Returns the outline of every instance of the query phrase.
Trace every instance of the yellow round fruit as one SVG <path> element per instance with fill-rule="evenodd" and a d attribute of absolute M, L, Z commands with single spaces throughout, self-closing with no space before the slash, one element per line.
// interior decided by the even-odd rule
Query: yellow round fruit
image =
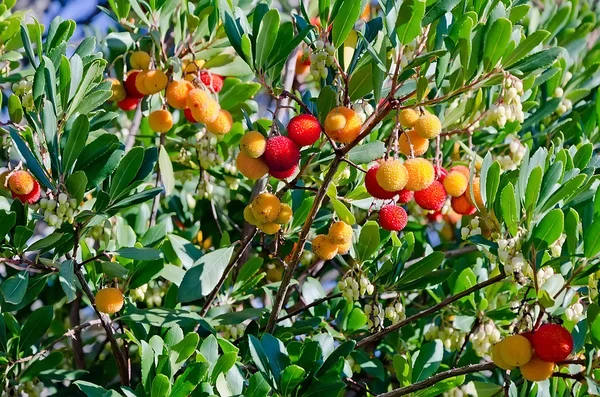
<path fill-rule="evenodd" d="M 418 120 L 414 124 L 414 128 L 417 133 L 422 137 L 427 139 L 431 139 L 435 138 L 440 134 L 442 129 L 442 125 L 438 117 L 434 115 L 429 113 L 425 113 L 424 115 L 420 116 Z"/>
<path fill-rule="evenodd" d="M 153 93 L 148 89 L 146 87 L 146 77 L 148 72 L 146 71 L 140 71 L 135 77 L 135 86 L 138 92 L 144 95 L 150 95 Z"/>
<path fill-rule="evenodd" d="M 400 113 L 399 118 L 401 125 L 405 128 L 412 128 L 416 122 L 419 118 L 419 114 L 416 110 L 412 109 L 403 109 Z"/>
<path fill-rule="evenodd" d="M 332 240 L 336 244 L 344 244 L 352 240 L 353 231 L 352 227 L 348 224 L 342 221 L 339 221 L 334 223 L 330 226 L 328 235 Z"/>
<path fill-rule="evenodd" d="M 206 61 L 202 60 L 197 60 L 191 61 L 191 60 L 183 64 L 184 65 L 183 70 L 185 74 L 190 74 L 195 76 L 200 69 L 202 68 Z"/>
<path fill-rule="evenodd" d="M 244 208 L 243 215 L 245 220 L 250 224 L 254 226 L 259 226 L 260 222 L 255 218 L 253 213 L 252 210 L 252 205 L 250 204 Z"/>
<path fill-rule="evenodd" d="M 450 196 L 454 197 L 458 197 L 464 194 L 467 188 L 468 184 L 468 179 L 459 171 L 450 171 L 443 180 L 443 184 L 446 191 Z"/>
<path fill-rule="evenodd" d="M 360 133 L 362 125 L 362 121 L 355 111 L 346 107 L 339 106 L 330 111 L 326 117 L 324 125 L 326 134 L 335 142 L 347 144 L 353 141 Z"/>
<path fill-rule="evenodd" d="M 258 227 L 262 232 L 268 235 L 273 235 L 277 233 L 280 229 L 280 224 L 272 222 L 269 222 L 261 224 Z"/>
<path fill-rule="evenodd" d="M 274 264 L 268 264 L 267 266 L 266 277 L 267 280 L 272 283 L 281 281 L 282 280 L 284 268 L 282 266 L 278 266 Z"/>
<path fill-rule="evenodd" d="M 124 302 L 124 298 L 122 293 L 119 289 L 115 288 L 105 288 L 98 291 L 95 297 L 96 306 L 99 311 L 103 313 L 109 314 L 113 314 L 119 311 L 123 306 Z"/>
<path fill-rule="evenodd" d="M 148 70 L 151 62 L 151 57 L 147 52 L 141 51 L 136 51 L 131 54 L 130 59 L 130 64 L 133 69 Z"/>
<path fill-rule="evenodd" d="M 406 161 L 404 165 L 408 173 L 408 179 L 404 188 L 411 191 L 419 191 L 425 189 L 431 185 L 435 179 L 435 170 L 431 162 L 423 158 L 413 158 Z"/>
<path fill-rule="evenodd" d="M 315 255 L 324 260 L 331 260 L 337 255 L 338 251 L 338 245 L 334 243 L 330 237 L 326 235 L 320 234 L 315 237 L 312 242 L 312 249 Z"/>
<path fill-rule="evenodd" d="M 347 242 L 342 244 L 338 244 L 338 254 L 343 255 L 347 254 L 352 246 L 352 240 L 350 240 Z"/>
<path fill-rule="evenodd" d="M 127 94 L 123 85 L 122 82 L 117 79 L 113 78 L 108 78 L 104 81 L 108 81 L 111 82 L 111 88 L 112 94 L 108 101 L 119 102 L 125 99 Z"/>
<path fill-rule="evenodd" d="M 177 109 L 185 109 L 187 105 L 187 99 L 189 92 L 195 87 L 189 82 L 184 80 L 182 81 L 173 81 L 168 84 L 166 92 L 166 99 L 168 104 L 173 107 Z"/>
<path fill-rule="evenodd" d="M 275 222 L 279 224 L 285 224 L 289 223 L 293 215 L 292 209 L 288 204 L 282 203 L 280 209 L 280 211 Z"/>
<path fill-rule="evenodd" d="M 186 104 L 192 113 L 195 120 L 202 123 L 210 123 L 216 120 L 219 115 L 220 106 L 217 101 L 210 96 L 206 91 L 196 88 L 189 92 Z"/>
<path fill-rule="evenodd" d="M 233 125 L 233 120 L 231 115 L 228 111 L 221 109 L 218 113 L 217 118 L 212 122 L 207 122 L 206 127 L 209 132 L 216 135 L 222 135 L 226 134 L 230 132 Z"/>
<path fill-rule="evenodd" d="M 236 159 L 236 166 L 239 171 L 246 177 L 250 179 L 256 180 L 268 174 L 269 170 L 268 166 L 259 158 L 253 158 L 249 156 L 242 151 L 241 150 Z"/>
<path fill-rule="evenodd" d="M 35 181 L 32 175 L 28 172 L 23 170 L 19 170 L 12 173 L 8 180 L 8 187 L 14 194 L 19 195 L 26 195 L 32 192 L 35 186 Z"/>
<path fill-rule="evenodd" d="M 553 373 L 555 364 L 551 362 L 544 361 L 538 357 L 534 355 L 528 362 L 520 367 L 520 370 L 523 377 L 524 378 L 529 381 L 542 381 L 547 379 L 551 377 Z"/>
<path fill-rule="evenodd" d="M 279 198 L 273 194 L 267 192 L 263 192 L 256 196 L 252 202 L 252 211 L 254 216 L 259 222 L 263 223 L 274 222 L 277 218 L 281 208 L 281 204 Z"/>
<path fill-rule="evenodd" d="M 467 187 L 466 194 L 467 201 L 472 205 L 478 208 L 485 208 L 481 194 L 480 179 L 479 177 L 475 177 L 472 182 L 473 192 L 473 197 L 476 199 L 474 203 L 471 195 L 471 191 L 470 186 Z"/>
<path fill-rule="evenodd" d="M 527 338 L 521 335 L 513 335 L 504 339 L 500 346 L 499 351 L 501 359 L 509 366 L 518 367 L 523 365 L 530 361 L 532 357 L 533 351 L 531 344 Z"/>
<path fill-rule="evenodd" d="M 151 70 L 146 73 L 144 80 L 144 85 L 148 92 L 152 94 L 158 93 L 166 88 L 168 84 L 168 78 L 164 72 L 160 70 Z"/>
<path fill-rule="evenodd" d="M 162 109 L 151 112 L 148 118 L 149 125 L 152 130 L 159 133 L 165 133 L 169 131 L 173 126 L 173 120 L 172 115 L 169 111 L 164 109 Z"/>
<path fill-rule="evenodd" d="M 429 146 L 429 140 L 418 135 L 415 131 L 411 129 L 406 131 L 399 136 L 398 143 L 398 147 L 400 152 L 404 155 L 408 157 L 415 156 L 421 156 L 428 150 Z M 412 155 L 411 152 L 411 145 L 412 147 Z"/>
<path fill-rule="evenodd" d="M 505 341 L 503 340 L 493 345 L 491 351 L 491 357 L 493 362 L 500 368 L 506 370 L 511 370 L 515 368 L 516 367 L 508 365 L 504 361 L 500 353 L 501 348 L 501 344 Z"/>
<path fill-rule="evenodd" d="M 250 131 L 243 135 L 240 141 L 240 149 L 246 153 L 249 157 L 257 158 L 261 156 L 265 152 L 266 146 L 266 140 L 264 136 L 260 133 L 256 131 Z"/>
<path fill-rule="evenodd" d="M 376 172 L 376 179 L 378 184 L 385 190 L 391 192 L 395 192 L 404 188 L 408 180 L 408 172 L 404 165 L 398 160 L 392 160 L 394 159 L 382 162 Z"/>

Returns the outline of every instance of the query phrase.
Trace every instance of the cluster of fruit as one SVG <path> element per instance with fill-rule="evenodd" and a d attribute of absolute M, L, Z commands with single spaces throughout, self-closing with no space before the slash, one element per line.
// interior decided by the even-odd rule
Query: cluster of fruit
<path fill-rule="evenodd" d="M 127 111 L 134 110 L 143 97 L 159 93 L 164 90 L 167 104 L 176 109 L 183 110 L 186 119 L 191 122 L 199 122 L 205 124 L 207 131 L 217 135 L 224 135 L 231 130 L 233 122 L 231 114 L 227 111 L 221 108 L 218 102 L 211 94 L 221 91 L 223 84 L 223 78 L 207 71 L 199 70 L 196 63 L 191 63 L 186 66 L 183 80 L 174 80 L 169 83 L 169 78 L 161 69 L 150 69 L 152 62 L 151 56 L 143 51 L 135 51 L 130 57 L 130 64 L 133 70 L 128 73 L 123 83 L 114 78 L 106 79 L 112 83 L 112 95 L 110 100 L 117 102 L 120 108 Z M 165 108 L 151 111 L 148 117 L 148 122 L 151 129 L 158 133 L 167 133 L 173 126 L 173 118 L 171 112 Z"/>
<path fill-rule="evenodd" d="M 441 326 L 431 325 L 424 334 L 425 340 L 429 341 L 434 340 L 440 340 L 446 349 L 450 351 L 455 351 L 461 348 L 464 343 L 466 337 L 466 333 L 462 331 L 451 326 L 444 325 L 442 324 Z"/>
<path fill-rule="evenodd" d="M 395 324 L 400 321 L 406 318 L 404 306 L 400 302 L 396 302 L 391 305 L 386 307 L 385 312 L 385 318 L 391 321 L 392 324 Z"/>
<path fill-rule="evenodd" d="M 486 356 L 489 352 L 491 347 L 496 343 L 500 341 L 501 337 L 500 330 L 496 326 L 493 321 L 489 320 L 490 321 L 480 324 L 477 328 L 471 335 L 470 340 L 472 344 L 474 352 L 480 357 Z"/>
<path fill-rule="evenodd" d="M 246 325 L 242 323 L 232 325 L 224 325 L 216 326 L 215 329 L 224 339 L 230 340 L 235 340 L 244 336 L 246 327 Z"/>
<path fill-rule="evenodd" d="M 530 381 L 542 381 L 547 379 L 552 375 L 555 363 L 565 360 L 571 354 L 574 344 L 572 336 L 568 330 L 561 325 L 548 323 L 541 326 L 535 331 L 510 336 L 495 344 L 492 348 L 492 360 L 499 367 L 505 370 L 512 370 L 518 367 L 524 378 Z"/>
<path fill-rule="evenodd" d="M 38 213 L 43 216 L 45 221 L 51 226 L 60 227 L 64 221 L 72 225 L 74 223 L 74 219 L 78 212 L 79 204 L 75 198 L 71 198 L 65 193 L 59 193 L 57 199 L 47 198 L 43 198 L 39 200 L 39 204 Z"/>
<path fill-rule="evenodd" d="M 507 154 L 498 156 L 496 160 L 500 163 L 501 169 L 505 171 L 516 170 L 521 163 L 526 152 L 526 146 L 521 142 L 517 136 L 510 134 L 504 139 L 504 144 L 508 145 L 509 150 Z"/>
<path fill-rule="evenodd" d="M 12 172 L 8 171 L 0 175 L 0 185 L 9 189 L 13 198 L 19 200 L 25 204 L 35 204 L 40 200 L 41 194 L 41 188 L 39 183 L 29 172 L 22 170 L 18 170 Z"/>
<path fill-rule="evenodd" d="M 315 237 L 312 242 L 312 250 L 320 259 L 327 260 L 331 260 L 338 254 L 342 255 L 348 253 L 351 247 L 352 243 L 353 230 L 350 225 L 342 221 L 337 221 L 330 225 L 328 235 L 320 234 Z"/>
<path fill-rule="evenodd" d="M 117 288 L 103 288 L 98 291 L 95 296 L 95 301 L 96 307 L 99 312 L 107 314 L 113 314 L 118 312 L 123 306 L 124 302 L 124 298 L 122 292 Z"/>
<path fill-rule="evenodd" d="M 310 68 L 312 77 L 316 80 L 322 79 L 326 79 L 328 75 L 328 67 L 333 65 L 335 61 L 334 54 L 335 56 L 335 48 L 332 44 L 326 43 L 322 40 L 317 40 L 314 44 L 314 49 L 312 53 L 306 48 L 303 55 L 310 58 Z"/>
<path fill-rule="evenodd" d="M 383 311 L 382 306 L 379 302 L 375 302 L 372 304 L 366 304 L 364 307 L 364 312 L 367 316 L 367 327 L 371 333 L 378 332 L 383 326 Z"/>
<path fill-rule="evenodd" d="M 366 294 L 371 295 L 374 293 L 375 288 L 367 276 L 361 273 L 357 276 L 350 274 L 346 275 L 343 279 L 339 281 L 338 286 L 342 293 L 342 296 L 348 300 L 358 300 L 362 296 Z M 355 280 L 358 278 L 358 281 Z"/>
<path fill-rule="evenodd" d="M 240 140 L 240 151 L 236 160 L 237 169 L 246 177 L 255 180 L 269 174 L 278 179 L 286 179 L 294 175 L 297 171 L 300 158 L 300 148 L 313 145 L 319 138 L 322 130 L 319 121 L 313 116 L 309 114 L 302 114 L 292 118 L 287 125 L 287 136 L 277 135 L 266 138 L 258 131 L 248 131 Z"/>
<path fill-rule="evenodd" d="M 259 194 L 253 199 L 252 203 L 245 207 L 243 214 L 246 221 L 250 224 L 256 227 L 264 233 L 270 235 L 276 234 L 280 229 L 282 225 L 289 223 L 293 215 L 291 207 L 287 204 L 281 203 L 278 197 L 271 193 L 265 192 Z"/>
<path fill-rule="evenodd" d="M 155 307 L 160 307 L 162 303 L 166 291 L 164 283 L 162 285 L 157 282 L 150 282 L 152 283 L 145 284 L 137 288 L 130 291 L 130 295 L 133 300 L 143 302 L 150 308 Z"/>
<path fill-rule="evenodd" d="M 15 95 L 20 98 L 21 103 L 24 108 L 29 111 L 33 110 L 34 106 L 33 93 L 32 89 L 33 85 L 33 80 L 23 79 L 18 82 L 12 84 L 12 90 Z"/>
<path fill-rule="evenodd" d="M 489 126 L 494 123 L 498 125 L 498 127 L 503 128 L 507 122 L 512 122 L 517 121 L 522 124 L 524 120 L 524 114 L 520 96 L 523 95 L 523 85 L 522 81 L 515 77 L 510 75 L 506 75 L 504 80 L 502 93 L 500 99 L 500 104 L 489 111 L 486 118 L 486 122 Z"/>

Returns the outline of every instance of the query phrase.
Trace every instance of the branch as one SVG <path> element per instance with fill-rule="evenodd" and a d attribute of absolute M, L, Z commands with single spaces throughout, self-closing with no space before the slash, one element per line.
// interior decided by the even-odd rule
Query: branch
<path fill-rule="evenodd" d="M 288 319 L 308 309 L 316 306 L 324 302 L 328 301 L 332 299 L 338 298 L 342 296 L 342 293 L 337 293 L 335 294 L 326 296 L 320 299 L 316 300 L 309 304 L 303 306 L 299 308 L 292 311 L 286 315 L 278 319 L 277 322 L 280 322 Z"/>
<path fill-rule="evenodd" d="M 403 320 L 363 339 L 357 344 L 357 348 L 363 346 L 369 343 L 374 342 L 382 338 L 386 335 L 403 327 L 419 319 L 434 313 L 443 308 L 460 299 L 488 286 L 505 279 L 506 275 L 502 273 L 476 285 L 464 291 L 452 296 L 433 306 Z"/>

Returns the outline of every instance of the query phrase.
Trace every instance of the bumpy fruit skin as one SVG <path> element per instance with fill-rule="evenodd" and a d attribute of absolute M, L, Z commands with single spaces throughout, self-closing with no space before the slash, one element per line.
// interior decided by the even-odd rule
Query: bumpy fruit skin
<path fill-rule="evenodd" d="M 495 364 L 500 368 L 506 370 L 511 370 L 515 368 L 514 366 L 511 366 L 506 363 L 502 358 L 501 352 L 502 348 L 502 343 L 505 341 L 503 340 L 493 345 L 491 351 L 491 358 L 494 363 Z"/>
<path fill-rule="evenodd" d="M 521 335 L 511 335 L 503 340 L 501 344 L 500 343 L 499 355 L 504 362 L 509 366 L 518 367 L 526 364 L 532 358 L 533 352 L 532 346 L 528 339 Z"/>
<path fill-rule="evenodd" d="M 246 177 L 250 179 L 255 180 L 259 179 L 265 175 L 269 172 L 268 166 L 260 159 L 256 158 L 252 158 L 242 151 L 241 150 L 236 159 L 236 166 L 239 171 Z"/>
<path fill-rule="evenodd" d="M 149 114 L 148 120 L 150 128 L 154 131 L 160 133 L 166 133 L 172 128 L 173 124 L 173 119 L 171 113 L 167 110 L 163 109 L 159 109 Z"/>
<path fill-rule="evenodd" d="M 217 118 L 212 122 L 206 123 L 206 127 L 209 132 L 216 135 L 224 135 L 230 132 L 233 125 L 233 120 L 231 115 L 227 110 L 221 109 L 218 114 Z"/>
<path fill-rule="evenodd" d="M 141 71 L 136 75 L 135 82 L 135 87 L 138 92 L 144 96 L 149 95 L 153 94 L 152 93 L 146 86 L 146 77 L 148 73 L 148 71 Z"/>
<path fill-rule="evenodd" d="M 193 116 L 198 122 L 205 123 L 213 122 L 218 117 L 220 108 L 219 103 L 206 92 L 200 89 L 192 89 L 188 95 L 186 105 L 191 111 Z"/>
<path fill-rule="evenodd" d="M 240 141 L 240 149 L 246 153 L 249 157 L 256 158 L 262 156 L 265 151 L 266 147 L 266 139 L 260 132 L 256 131 L 249 131 L 243 135 Z"/>
<path fill-rule="evenodd" d="M 270 170 L 277 171 L 284 171 L 292 168 L 297 165 L 300 158 L 300 151 L 297 145 L 289 138 L 285 136 L 275 136 L 267 139 L 265 151 L 262 157 L 265 163 L 266 163 Z"/>
<path fill-rule="evenodd" d="M 439 211 L 443 207 L 445 202 L 446 202 L 447 194 L 443 186 L 440 182 L 436 180 L 430 186 L 425 189 L 415 192 L 414 195 L 415 201 L 421 208 L 432 211 Z"/>
<path fill-rule="evenodd" d="M 408 173 L 408 179 L 405 186 L 406 190 L 417 191 L 422 190 L 430 186 L 435 179 L 435 170 L 431 162 L 422 158 L 413 158 L 406 161 L 404 165 Z"/>
<path fill-rule="evenodd" d="M 302 114 L 292 118 L 289 122 L 287 128 L 288 137 L 294 141 L 299 147 L 310 146 L 314 144 L 319 139 L 321 132 L 321 126 L 317 118 L 309 114 Z"/>
<path fill-rule="evenodd" d="M 173 107 L 177 109 L 185 109 L 187 105 L 187 97 L 190 91 L 194 88 L 192 84 L 185 80 L 180 81 L 173 81 L 168 84 L 166 91 L 166 99 L 168 104 Z"/>
<path fill-rule="evenodd" d="M 136 109 L 140 101 L 140 99 L 138 98 L 132 97 L 128 97 L 123 100 L 117 103 L 120 109 L 126 111 L 130 111 Z"/>
<path fill-rule="evenodd" d="M 476 208 L 470 204 L 464 195 L 457 197 L 453 197 L 451 200 L 451 206 L 454 211 L 458 214 L 463 215 L 471 215 L 476 212 Z"/>
<path fill-rule="evenodd" d="M 544 361 L 555 362 L 563 361 L 571 354 L 574 345 L 571 333 L 561 325 L 548 323 L 541 326 L 533 333 L 533 345 L 536 351 L 537 356 Z"/>
<path fill-rule="evenodd" d="M 524 365 L 520 367 L 521 374 L 526 380 L 534 382 L 542 381 L 548 379 L 552 376 L 554 369 L 555 364 L 553 362 L 549 362 L 545 361 L 534 355 L 529 362 Z"/>
<path fill-rule="evenodd" d="M 287 179 L 293 176 L 297 173 L 298 169 L 298 165 L 295 165 L 295 166 L 291 168 L 288 170 L 281 171 L 269 170 L 270 175 L 275 178 L 281 180 Z"/>
<path fill-rule="evenodd" d="M 282 203 L 281 202 L 280 211 L 275 221 L 276 223 L 281 224 L 285 224 L 289 223 L 293 215 L 292 209 L 288 204 Z"/>
<path fill-rule="evenodd" d="M 414 192 L 406 189 L 402 189 L 398 194 L 398 203 L 405 204 L 409 202 L 413 199 L 414 195 Z"/>
<path fill-rule="evenodd" d="M 315 254 L 321 259 L 326 260 L 331 260 L 337 255 L 338 251 L 338 245 L 334 243 L 330 237 L 322 234 L 315 237 L 312 242 L 312 249 Z"/>
<path fill-rule="evenodd" d="M 475 177 L 472 182 L 473 192 L 473 196 L 475 199 L 475 201 L 472 199 L 470 186 L 468 186 L 465 194 L 467 199 L 470 204 L 475 206 L 478 208 L 485 208 L 481 194 L 480 179 L 479 177 Z"/>
<path fill-rule="evenodd" d="M 429 146 L 429 140 L 418 135 L 414 129 L 411 129 L 401 134 L 398 140 L 398 147 L 400 152 L 407 157 L 412 156 L 421 156 L 428 150 Z M 412 146 L 412 155 L 411 152 L 411 144 Z"/>
<path fill-rule="evenodd" d="M 130 64 L 132 69 L 136 69 L 147 70 L 149 67 L 151 61 L 151 57 L 147 52 L 141 51 L 136 51 L 131 54 L 130 59 Z"/>
<path fill-rule="evenodd" d="M 336 142 L 346 144 L 352 142 L 360 133 L 362 122 L 359 116 L 354 110 L 344 107 L 337 107 L 330 111 L 325 120 L 325 132 L 330 138 Z"/>
<path fill-rule="evenodd" d="M 258 227 L 262 232 L 268 235 L 273 235 L 277 233 L 280 229 L 281 228 L 280 224 L 272 222 L 268 222 L 266 223 L 260 224 Z"/>
<path fill-rule="evenodd" d="M 381 162 L 376 174 L 377 183 L 385 190 L 389 192 L 396 192 L 404 188 L 408 181 L 408 172 L 404 165 L 398 160 L 386 160 L 388 161 Z"/>
<path fill-rule="evenodd" d="M 443 183 L 446 190 L 449 195 L 453 197 L 458 197 L 464 194 L 468 186 L 468 179 L 459 171 L 455 170 L 449 172 L 445 178 Z"/>
<path fill-rule="evenodd" d="M 348 224 L 342 221 L 339 221 L 334 223 L 330 226 L 328 235 L 332 240 L 336 244 L 343 244 L 347 242 L 352 239 L 353 231 L 352 227 Z"/>
<path fill-rule="evenodd" d="M 419 118 L 419 114 L 416 110 L 412 109 L 403 109 L 400 113 L 399 118 L 401 125 L 405 128 L 412 128 L 416 122 Z"/>
<path fill-rule="evenodd" d="M 343 255 L 347 254 L 350 250 L 352 246 L 352 240 L 350 240 L 347 242 L 342 244 L 338 244 L 338 254 Z"/>
<path fill-rule="evenodd" d="M 35 180 L 32 175 L 28 172 L 23 170 L 13 172 L 8 179 L 8 186 L 12 193 L 19 195 L 25 195 L 31 193 L 35 186 Z"/>
<path fill-rule="evenodd" d="M 208 87 L 213 93 L 217 93 L 221 91 L 223 87 L 224 79 L 220 76 L 205 70 L 201 70 L 200 73 L 200 79 L 204 85 Z"/>
<path fill-rule="evenodd" d="M 375 198 L 384 200 L 388 200 L 394 198 L 396 194 L 400 194 L 400 191 L 393 192 L 389 192 L 382 188 L 377 181 L 376 175 L 380 165 L 376 164 L 367 171 L 365 178 L 365 186 L 369 194 Z"/>
<path fill-rule="evenodd" d="M 105 288 L 98 291 L 95 297 L 96 305 L 97 308 L 100 312 L 108 314 L 113 314 L 119 311 L 123 306 L 124 300 L 123 295 L 119 289 L 115 288 Z"/>
<path fill-rule="evenodd" d="M 414 124 L 414 128 L 417 133 L 422 137 L 428 139 L 434 139 L 441 133 L 442 127 L 441 123 L 437 116 L 427 113 L 420 117 Z"/>
<path fill-rule="evenodd" d="M 406 211 L 401 207 L 394 204 L 388 204 L 390 205 L 383 206 L 379 212 L 378 222 L 381 227 L 386 230 L 391 231 L 399 231 L 403 230 L 406 226 L 408 221 Z"/>
<path fill-rule="evenodd" d="M 189 108 L 185 108 L 184 111 L 184 115 L 187 121 L 191 123 L 197 123 L 198 121 L 194 118 L 192 113 L 190 109 Z"/>
<path fill-rule="evenodd" d="M 112 94 L 110 98 L 109 97 L 109 101 L 115 102 L 119 102 L 125 99 L 127 95 L 126 91 L 123 85 L 118 79 L 112 78 L 108 78 L 105 80 L 111 82 L 111 88 Z"/>
<path fill-rule="evenodd" d="M 254 216 L 259 222 L 264 223 L 273 222 L 276 220 L 281 208 L 280 200 L 276 196 L 271 193 L 263 192 L 256 196 L 252 202 L 252 211 Z"/>
<path fill-rule="evenodd" d="M 34 180 L 34 184 L 33 188 L 29 193 L 21 195 L 16 194 L 12 191 L 12 197 L 21 201 L 22 203 L 27 204 L 33 204 L 37 203 L 40 199 L 41 195 L 41 189 L 40 184 L 36 181 L 38 180 Z"/>
<path fill-rule="evenodd" d="M 252 210 L 252 205 L 249 205 L 244 208 L 243 215 L 245 220 L 250 224 L 254 226 L 259 226 L 260 222 L 255 218 L 253 213 Z"/>
<path fill-rule="evenodd" d="M 135 70 L 128 73 L 124 81 L 124 86 L 127 93 L 127 97 L 140 99 L 144 96 L 136 87 L 137 76 L 141 71 Z"/>
<path fill-rule="evenodd" d="M 146 89 L 152 94 L 158 93 L 166 88 L 168 84 L 168 78 L 164 72 L 160 70 L 152 70 L 147 72 L 143 81 Z"/>
<path fill-rule="evenodd" d="M 450 171 L 457 171 L 463 174 L 467 179 L 468 181 L 470 178 L 470 172 L 469 168 L 463 165 L 458 165 L 450 168 Z"/>

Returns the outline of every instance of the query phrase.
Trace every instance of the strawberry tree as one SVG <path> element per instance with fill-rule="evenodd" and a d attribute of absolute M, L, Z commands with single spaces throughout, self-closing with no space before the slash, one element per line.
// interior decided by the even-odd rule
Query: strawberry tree
<path fill-rule="evenodd" d="M 105 37 L 74 40 L 75 23 L 57 16 L 47 27 L 12 10 L 14 0 L 0 3 L 0 80 L 4 89 L 0 186 L 0 382 L 4 396 L 318 396 L 401 396 L 600 395 L 598 272 L 600 253 L 600 203 L 597 148 L 600 128 L 598 24 L 594 1 L 406 0 L 395 2 L 346 0 L 288 3 L 152 0 L 110 1 L 100 9 L 115 21 Z"/>

